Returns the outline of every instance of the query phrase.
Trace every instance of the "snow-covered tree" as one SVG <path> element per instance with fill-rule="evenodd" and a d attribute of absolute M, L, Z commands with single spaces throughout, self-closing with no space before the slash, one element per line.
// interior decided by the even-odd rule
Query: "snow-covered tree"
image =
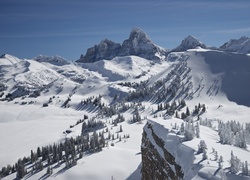
<path fill-rule="evenodd" d="M 231 151 L 230 166 L 230 171 L 233 173 L 237 173 L 240 169 L 240 164 L 241 166 L 240 159 L 238 157 L 234 156 L 233 152 Z"/>
<path fill-rule="evenodd" d="M 207 148 L 207 146 L 204 140 L 200 140 L 200 142 L 198 146 L 198 149 L 197 153 L 203 153 Z"/>
<path fill-rule="evenodd" d="M 218 159 L 218 152 L 216 151 L 214 151 L 214 160 L 217 161 Z"/>
<path fill-rule="evenodd" d="M 53 170 L 50 165 L 48 165 L 47 170 L 47 174 L 50 175 L 53 173 Z"/>
<path fill-rule="evenodd" d="M 220 138 L 220 142 L 223 144 L 228 144 L 232 145 L 245 149 L 247 148 L 246 141 L 246 133 L 242 126 L 241 126 L 239 122 L 237 124 L 236 121 L 231 121 L 226 123 L 220 122 L 219 121 L 218 129 L 218 133 Z"/>
<path fill-rule="evenodd" d="M 191 119 L 189 119 L 187 123 L 186 121 L 186 124 L 184 134 L 186 140 L 192 140 L 194 136 L 193 121 L 191 124 Z"/>
<path fill-rule="evenodd" d="M 21 159 L 19 159 L 17 165 L 16 169 L 17 167 L 16 171 L 17 169 L 16 178 L 18 179 L 22 179 L 27 173 L 27 171 L 23 162 Z"/>
<path fill-rule="evenodd" d="M 248 175 L 249 175 L 248 166 L 248 161 L 245 161 L 245 174 Z"/>
<path fill-rule="evenodd" d="M 249 175 L 248 168 L 248 163 L 246 160 L 245 163 L 242 163 L 242 173 L 245 175 Z"/>
<path fill-rule="evenodd" d="M 197 138 L 200 138 L 200 127 L 198 121 L 196 124 L 196 128 L 195 133 Z"/>
<path fill-rule="evenodd" d="M 223 158 L 224 157 L 220 156 L 218 161 L 218 165 L 219 169 L 223 168 L 223 164 L 224 160 L 223 162 Z"/>
<path fill-rule="evenodd" d="M 180 133 L 183 134 L 185 130 L 184 123 L 182 121 L 180 129 Z"/>
<path fill-rule="evenodd" d="M 190 116 L 190 112 L 188 106 L 186 109 L 186 116 Z"/>

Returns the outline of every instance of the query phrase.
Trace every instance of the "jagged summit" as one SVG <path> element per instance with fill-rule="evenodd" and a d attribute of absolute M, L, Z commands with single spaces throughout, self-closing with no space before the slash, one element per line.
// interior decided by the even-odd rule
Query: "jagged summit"
<path fill-rule="evenodd" d="M 193 36 L 190 35 L 185 38 L 184 39 L 179 46 L 178 46 L 171 51 L 179 52 L 184 51 L 185 51 L 189 49 L 193 49 L 198 47 L 205 48 L 203 49 L 207 48 L 206 45 Z"/>
<path fill-rule="evenodd" d="M 103 39 L 99 44 L 94 46 L 95 47 L 88 48 L 87 52 L 84 56 L 83 53 L 78 61 L 79 62 L 95 62 L 104 59 L 111 59 L 118 55 L 120 53 L 121 49 L 121 45 L 110 40 L 106 39 Z"/>
<path fill-rule="evenodd" d="M 128 55 L 133 55 L 141 57 L 148 59 L 164 59 L 166 54 L 166 51 L 153 43 L 148 35 L 142 30 L 138 28 L 134 28 L 131 32 L 129 38 L 123 42 L 122 47 L 121 55 L 125 56 Z"/>
<path fill-rule="evenodd" d="M 117 56 L 126 56 L 133 55 L 141 57 L 148 59 L 160 59 L 165 58 L 166 52 L 163 48 L 161 48 L 153 43 L 150 39 L 148 35 L 142 30 L 138 28 L 133 28 L 128 39 L 124 41 L 123 41 L 122 45 L 118 43 L 116 43 L 110 40 L 106 39 L 103 40 L 97 45 L 88 49 L 86 54 L 81 56 L 79 60 L 77 62 L 85 63 L 88 62 L 95 62 L 103 59 L 110 60 Z"/>
<path fill-rule="evenodd" d="M 246 53 L 250 53 L 250 38 L 245 36 L 240 37 L 242 38 L 236 39 L 232 39 L 227 42 L 220 47 L 221 50 L 225 51 L 241 53 L 246 54 Z"/>
<path fill-rule="evenodd" d="M 142 29 L 138 28 L 133 28 L 131 32 L 128 40 L 130 41 L 134 41 L 137 40 L 137 41 L 145 43 L 152 42 L 150 39 L 150 38 Z"/>

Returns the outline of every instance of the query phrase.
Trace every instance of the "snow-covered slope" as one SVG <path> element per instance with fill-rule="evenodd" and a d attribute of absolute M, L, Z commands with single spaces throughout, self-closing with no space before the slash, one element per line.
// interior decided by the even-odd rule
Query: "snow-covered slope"
<path fill-rule="evenodd" d="M 227 42 L 220 47 L 221 50 L 226 51 L 240 53 L 245 54 L 250 53 L 250 38 L 245 36 L 242 37 L 238 39 L 233 39 Z"/>
<path fill-rule="evenodd" d="M 180 117 L 185 111 L 183 107 L 188 106 L 191 112 L 190 118 L 195 121 L 199 119 L 210 119 L 216 125 L 220 121 L 236 120 L 242 123 L 249 123 L 250 111 L 249 81 L 250 77 L 250 56 L 214 50 L 192 47 L 187 46 L 194 49 L 182 52 L 171 52 L 164 58 L 155 59 L 139 57 L 137 53 L 150 52 L 151 55 L 162 51 L 151 44 L 146 35 L 136 29 L 125 46 L 134 51 L 137 56 L 133 55 L 115 57 L 109 60 L 105 59 L 92 63 L 68 63 L 64 60 L 54 63 L 55 59 L 42 58 L 33 60 L 20 60 L 10 55 L 0 57 L 0 136 L 5 137 L 3 142 L 4 146 L 0 146 L 0 166 L 12 165 L 24 156 L 30 156 L 30 150 L 36 151 L 38 147 L 62 143 L 70 137 L 76 138 L 82 134 L 82 127 L 84 115 L 89 117 L 85 122 L 92 118 L 105 124 L 102 128 L 96 129 L 97 133 L 104 134 L 106 143 L 100 152 L 84 151 L 82 158 L 78 150 L 76 154 L 77 164 L 71 167 L 65 167 L 66 159 L 58 163 L 51 164 L 53 171 L 50 175 L 46 175 L 47 160 L 43 162 L 45 168 L 32 174 L 33 163 L 27 164 L 28 178 L 37 179 L 45 177 L 60 179 L 140 179 L 141 158 L 140 154 L 141 136 L 144 126 L 148 119 L 156 121 L 170 129 L 176 121 L 178 126 L 183 120 L 174 116 Z M 217 143 L 218 139 L 216 131 L 205 127 L 201 127 L 201 137 L 206 140 L 210 153 L 211 147 L 215 147 L 219 154 L 224 156 L 227 161 L 229 156 L 228 152 L 232 150 L 242 159 L 250 153 L 227 145 L 223 146 Z M 184 177 L 200 178 L 205 177 L 209 174 L 206 168 L 211 169 L 205 160 L 201 164 L 203 170 L 188 174 Z M 199 104 L 205 104 L 205 111 L 199 115 L 193 115 L 192 110 Z M 196 151 L 198 139 L 183 143 Z M 124 115 L 125 121 L 115 123 L 115 122 L 120 115 Z M 4 179 L 13 179 L 17 176 L 15 172 Z M 198 163 L 200 155 L 191 154 L 196 159 L 194 163 Z M 222 148 L 227 146 L 227 152 L 223 154 Z M 216 162 L 209 162 L 212 166 L 213 172 Z M 88 136 L 93 137 L 93 131 Z M 110 133 L 114 138 L 108 138 Z M 228 163 L 225 163 L 225 168 L 228 168 Z M 174 107 L 167 110 L 163 108 Z"/>
<path fill-rule="evenodd" d="M 117 57 L 111 60 L 103 60 L 93 63 L 86 63 L 82 64 L 82 67 L 87 69 L 91 71 L 95 71 L 102 75 L 102 76 L 107 78 L 110 81 L 117 81 L 130 80 L 137 81 L 134 79 L 139 79 L 141 80 L 146 79 L 155 72 L 150 72 L 150 68 L 151 68 L 153 62 L 151 62 L 145 59 L 141 58 L 137 56 L 126 56 L 124 57 Z M 141 78 L 139 77 L 143 77 L 143 79 Z"/>
<path fill-rule="evenodd" d="M 5 54 L 1 56 L 0 59 L 0 65 L 11 65 L 16 63 L 20 61 L 20 59 L 14 56 L 7 54 Z"/>

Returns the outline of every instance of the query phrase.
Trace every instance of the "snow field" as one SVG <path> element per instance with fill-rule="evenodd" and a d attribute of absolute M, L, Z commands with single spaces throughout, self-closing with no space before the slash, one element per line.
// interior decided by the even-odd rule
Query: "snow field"
<path fill-rule="evenodd" d="M 101 102 L 107 105 L 114 102 L 114 96 L 119 95 L 118 99 L 121 100 L 135 88 L 119 85 L 122 82 L 139 82 L 149 79 L 148 86 L 152 85 L 157 81 L 163 79 L 179 61 L 187 60 L 187 64 L 191 69 L 191 81 L 193 85 L 191 90 L 194 96 L 185 102 L 191 111 L 198 103 L 205 104 L 207 111 L 200 117 L 223 121 L 236 120 L 242 123 L 249 122 L 250 108 L 230 101 L 223 87 L 223 80 L 225 73 L 221 71 L 213 71 L 214 62 L 207 61 L 201 48 L 184 53 L 171 53 L 166 61 L 156 62 L 151 62 L 145 59 L 133 56 L 125 57 L 118 57 L 109 61 L 104 60 L 91 64 L 85 64 L 81 66 L 73 64 L 58 66 L 44 62 L 40 63 L 29 60 L 16 60 L 9 57 L 1 67 L 5 72 L 2 79 L 9 86 L 5 93 L 11 92 L 17 82 L 28 82 L 35 87 L 44 85 L 46 87 L 38 98 L 17 98 L 13 101 L 7 102 L 0 102 L 0 135 L 3 139 L 0 149 L 0 166 L 12 165 L 20 158 L 30 155 L 30 150 L 35 150 L 39 146 L 44 146 L 62 141 L 65 137 L 64 131 L 68 129 L 70 125 L 74 125 L 78 119 L 82 119 L 84 114 L 93 117 L 98 113 L 97 108 L 91 105 L 82 106 L 78 108 L 81 101 L 93 96 L 95 97 L 102 96 Z M 129 133 L 130 139 L 114 140 L 114 147 L 109 141 L 109 147 L 104 147 L 103 151 L 89 155 L 85 155 L 82 159 L 78 160 L 77 165 L 61 173 L 63 166 L 53 169 L 53 173 L 50 178 L 57 179 L 112 179 L 122 179 L 138 177 L 138 167 L 141 161 L 140 150 L 142 129 L 146 122 L 142 120 L 142 124 L 130 124 L 126 121 L 121 123 L 115 128 L 109 122 L 117 116 L 110 118 L 99 118 L 107 124 L 108 129 L 115 134 L 121 124 L 123 128 L 121 135 Z M 176 143 L 176 137 L 172 128 L 175 123 L 180 127 L 182 120 L 174 118 L 159 117 L 165 112 L 157 112 L 158 118 L 153 118 L 152 112 L 157 111 L 157 104 L 142 100 L 145 109 L 139 111 L 142 118 L 147 117 L 151 120 L 164 125 L 164 127 L 172 131 L 167 134 L 159 129 L 159 134 L 166 139 L 172 153 L 179 156 L 178 161 L 183 164 L 187 179 L 194 178 L 212 179 L 220 178 L 220 172 L 216 172 L 216 177 L 212 176 L 217 169 L 217 162 L 213 161 L 214 156 L 211 152 L 213 147 L 224 159 L 223 168 L 230 167 L 228 162 L 232 149 L 235 155 L 242 160 L 250 162 L 248 151 L 230 145 L 221 145 L 218 141 L 218 133 L 207 127 L 200 126 L 201 138 L 195 138 L 182 144 Z M 207 152 L 208 160 L 201 161 L 202 154 L 194 154 L 197 150 L 201 139 L 205 140 L 208 147 Z M 81 123 L 70 130 L 74 131 L 67 137 L 81 135 Z M 45 175 L 46 169 L 30 177 L 37 180 Z M 126 120 L 131 119 L 133 111 L 129 110 L 123 113 Z M 19 105 L 24 101 L 35 101 L 34 105 Z M 60 108 L 70 96 L 69 107 Z M 47 103 L 53 95 L 52 101 L 48 107 L 42 107 L 43 103 Z M 71 79 L 76 76 L 84 81 L 79 83 Z M 10 175 L 4 179 L 14 179 L 16 175 Z M 193 162 L 183 157 L 194 158 Z M 179 113 L 186 111 L 184 107 Z M 27 83 L 22 85 L 26 87 Z M 42 73 L 42 77 L 38 75 Z"/>

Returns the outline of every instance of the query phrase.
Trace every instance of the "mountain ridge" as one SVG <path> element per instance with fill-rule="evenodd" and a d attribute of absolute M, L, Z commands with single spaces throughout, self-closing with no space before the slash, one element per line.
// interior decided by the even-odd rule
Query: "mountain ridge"
<path fill-rule="evenodd" d="M 232 39 L 225 43 L 221 46 L 220 47 L 221 50 L 225 51 L 238 53 L 245 54 L 250 53 L 250 38 L 245 36 L 243 36 L 238 39 Z"/>
<path fill-rule="evenodd" d="M 170 50 L 167 50 L 153 43 L 153 42 L 150 38 L 142 29 L 138 28 L 133 28 L 131 31 L 128 39 L 124 40 L 122 44 L 114 42 L 110 40 L 106 39 L 102 40 L 99 44 L 95 45 L 92 47 L 87 49 L 86 55 L 81 54 L 80 58 L 75 62 L 84 63 L 90 63 L 95 62 L 101 60 L 110 60 L 117 56 L 128 56 L 132 55 L 141 57 L 146 59 L 153 60 L 164 60 L 170 52 L 179 52 L 186 51 L 190 49 L 200 48 L 205 49 L 217 50 L 224 51 L 228 52 L 241 53 L 245 54 L 250 53 L 250 38 L 244 36 L 238 39 L 232 39 L 225 43 L 221 46 L 217 48 L 218 47 L 210 47 L 205 44 L 195 37 L 191 35 L 184 38 L 178 46 Z"/>
<path fill-rule="evenodd" d="M 128 39 L 124 40 L 122 44 L 116 43 L 110 40 L 106 39 L 102 40 L 99 44 L 87 49 L 87 51 L 85 55 L 81 55 L 79 60 L 75 61 L 78 62 L 87 63 L 105 59 L 105 60 L 109 60 L 117 56 L 126 56 L 133 55 L 148 59 L 164 59 L 167 53 L 167 51 L 154 44 L 150 39 L 148 35 L 142 30 L 138 28 L 133 28 L 130 34 Z"/>
<path fill-rule="evenodd" d="M 172 49 L 167 49 L 154 44 L 150 38 L 142 29 L 138 28 L 133 28 L 130 33 L 129 38 L 125 40 L 120 44 L 106 38 L 100 41 L 100 43 L 92 47 L 88 48 L 85 54 L 81 54 L 79 59 L 74 62 L 81 63 L 92 63 L 101 60 L 110 60 L 118 56 L 131 56 L 129 55 L 138 56 L 150 60 L 164 60 L 170 52 L 180 52 L 198 48 L 223 51 L 234 53 L 246 54 L 250 53 L 250 38 L 246 36 L 243 36 L 238 39 L 231 39 L 219 47 L 212 47 L 208 46 L 195 37 L 190 35 L 184 38 L 178 46 Z M 32 59 L 36 59 L 38 61 L 48 62 L 58 64 L 67 64 L 69 61 L 59 55 L 53 56 L 40 55 Z M 4 58 L 6 56 L 12 56 L 7 54 L 3 54 L 0 58 Z M 18 58 L 13 56 L 13 60 Z"/>

